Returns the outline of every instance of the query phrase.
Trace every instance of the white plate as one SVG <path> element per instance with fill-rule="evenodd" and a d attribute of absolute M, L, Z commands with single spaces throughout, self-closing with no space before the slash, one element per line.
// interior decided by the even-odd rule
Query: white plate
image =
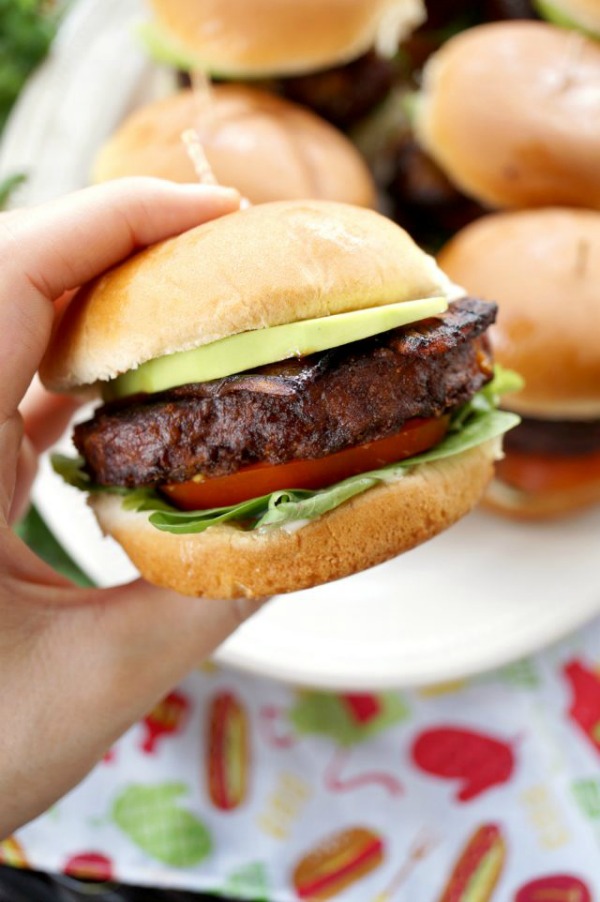
<path fill-rule="evenodd" d="M 476 512 L 445 534 L 397 560 L 357 576 L 310 591 L 276 599 L 225 643 L 217 655 L 222 662 L 255 672 L 305 684 L 363 689 L 449 680 L 501 664 L 539 648 L 589 620 L 600 611 L 599 569 L 597 559 L 600 510 L 565 522 L 540 526 L 514 525 Z M 27 167 L 33 173 L 19 199 L 30 203 L 83 185 L 95 150 L 128 109 L 143 97 L 155 94 L 161 77 L 137 50 L 130 26 L 140 14 L 140 0 L 81 0 L 67 21 L 53 55 L 26 89 L 12 118 L 0 154 L 0 174 Z M 64 486 L 45 463 L 35 490 L 35 501 L 57 536 L 80 565 L 102 586 L 121 582 L 136 575 L 129 562 L 113 542 L 103 539 L 80 494 Z"/>

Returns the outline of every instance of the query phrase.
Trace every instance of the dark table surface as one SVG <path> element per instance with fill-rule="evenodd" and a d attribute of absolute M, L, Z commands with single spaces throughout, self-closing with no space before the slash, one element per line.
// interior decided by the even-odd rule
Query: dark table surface
<path fill-rule="evenodd" d="M 86 883 L 67 877 L 54 877 L 0 866 L 0 902 L 89 902 L 93 900 L 97 902 L 227 902 L 224 898 L 184 892 L 120 886 L 116 884 L 102 884 Z"/>

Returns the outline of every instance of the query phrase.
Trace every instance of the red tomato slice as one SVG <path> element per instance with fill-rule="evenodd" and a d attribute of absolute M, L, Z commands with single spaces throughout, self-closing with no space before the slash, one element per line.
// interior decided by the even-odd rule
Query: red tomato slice
<path fill-rule="evenodd" d="M 282 489 L 320 489 L 352 476 L 396 462 L 426 450 L 440 442 L 447 430 L 449 417 L 425 419 L 416 418 L 407 422 L 399 432 L 391 436 L 341 451 L 319 459 L 297 460 L 275 465 L 261 464 L 246 467 L 231 475 L 162 485 L 161 489 L 176 506 L 183 510 L 199 510 L 232 505 Z"/>
<path fill-rule="evenodd" d="M 508 452 L 503 460 L 498 462 L 496 471 L 499 478 L 506 483 L 524 492 L 535 493 L 569 490 L 600 479 L 600 453 L 575 456 L 555 456 L 514 452 Z"/>

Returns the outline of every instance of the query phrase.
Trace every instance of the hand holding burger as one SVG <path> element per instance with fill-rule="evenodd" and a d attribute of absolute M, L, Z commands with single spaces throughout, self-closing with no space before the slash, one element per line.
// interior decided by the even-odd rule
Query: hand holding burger
<path fill-rule="evenodd" d="M 60 459 L 56 466 L 69 482 L 86 492 L 104 531 L 115 537 L 148 580 L 188 594 L 215 597 L 258 596 L 307 588 L 357 572 L 409 549 L 440 532 L 472 508 L 491 475 L 500 435 L 517 420 L 494 410 L 493 364 L 485 332 L 495 316 L 495 305 L 457 296 L 455 287 L 398 225 L 368 209 L 316 201 L 269 203 L 227 216 L 142 252 L 82 289 L 57 326 L 40 371 L 47 387 L 64 392 L 94 390 L 106 403 L 74 432 L 81 460 Z"/>
<path fill-rule="evenodd" d="M 151 709 L 160 697 L 219 644 L 256 605 L 246 602 L 196 602 L 140 582 L 106 591 L 78 589 L 33 555 L 9 528 L 23 508 L 35 467 L 35 454 L 54 442 L 65 427 L 76 403 L 70 398 L 29 397 L 20 415 L 17 409 L 42 357 L 51 333 L 55 304 L 64 294 L 139 248 L 236 209 L 240 197 L 226 189 L 175 186 L 150 180 L 132 180 L 89 190 L 31 210 L 0 215 L 1 280 L 6 289 L 0 312 L 0 436 L 2 469 L 0 479 L 0 679 L 6 690 L 0 700 L 3 738 L 0 760 L 0 838 L 46 809 L 86 774 L 122 732 Z"/>

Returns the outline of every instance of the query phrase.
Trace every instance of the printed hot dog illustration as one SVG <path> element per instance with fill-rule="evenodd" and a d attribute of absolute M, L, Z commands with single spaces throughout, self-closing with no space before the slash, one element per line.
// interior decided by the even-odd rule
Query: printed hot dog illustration
<path fill-rule="evenodd" d="M 591 892 L 581 879 L 570 875 L 558 874 L 548 876 L 531 881 L 521 888 L 514 898 L 514 902 L 593 902 Z"/>
<path fill-rule="evenodd" d="M 105 855 L 101 853 L 91 851 L 77 854 L 68 859 L 63 868 L 63 872 L 68 875 L 78 879 L 102 882 L 111 881 L 114 876 L 112 861 Z"/>
<path fill-rule="evenodd" d="M 504 783 L 510 779 L 515 765 L 514 755 L 510 745 L 502 741 L 474 731 L 448 726 L 426 730 L 418 736 L 412 748 L 412 757 L 417 767 L 430 774 L 446 779 L 461 780 L 462 784 L 456 797 L 459 802 L 468 802 L 494 786 Z"/>
<path fill-rule="evenodd" d="M 246 713 L 240 701 L 230 692 L 222 692 L 214 697 L 208 709 L 207 738 L 208 747 L 206 756 L 208 792 L 213 805 L 223 811 L 230 811 L 239 807 L 247 797 L 248 789 L 248 776 L 250 764 L 250 748 L 249 727 Z"/>
<path fill-rule="evenodd" d="M 338 894 L 379 866 L 383 859 L 384 848 L 382 839 L 372 830 L 362 827 L 355 827 L 344 830 L 329 837 L 316 848 L 305 855 L 298 863 L 293 872 L 293 884 L 299 899 L 311 902 L 321 902 Z"/>
<path fill-rule="evenodd" d="M 506 854 L 505 844 L 499 827 L 495 824 L 485 824 L 478 828 L 468 841 L 454 867 L 439 902 L 488 902 L 491 898 L 504 866 Z"/>
<path fill-rule="evenodd" d="M 187 697 L 177 690 L 172 692 L 159 702 L 151 712 L 143 720 L 146 733 L 142 746 L 144 752 L 151 754 L 155 752 L 157 743 L 160 738 L 178 733 L 183 729 L 187 720 L 191 706 Z"/>
<path fill-rule="evenodd" d="M 7 839 L 0 842 L 0 864 L 4 864 L 17 868 L 28 868 L 29 864 L 23 848 L 17 839 L 13 835 Z"/>
<path fill-rule="evenodd" d="M 565 664 L 564 673 L 571 686 L 572 700 L 568 715 L 581 729 L 595 748 L 600 752 L 600 676 L 580 662 L 575 660 Z"/>

